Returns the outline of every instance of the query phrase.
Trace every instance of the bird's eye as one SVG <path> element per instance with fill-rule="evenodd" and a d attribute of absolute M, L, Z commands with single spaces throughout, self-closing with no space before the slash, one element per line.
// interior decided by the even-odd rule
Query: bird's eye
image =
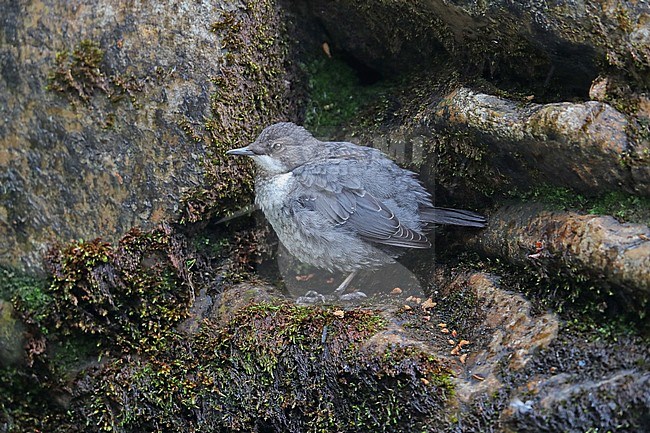
<path fill-rule="evenodd" d="M 282 148 L 282 143 L 280 142 L 274 142 L 271 144 L 271 148 L 274 150 L 278 150 Z"/>

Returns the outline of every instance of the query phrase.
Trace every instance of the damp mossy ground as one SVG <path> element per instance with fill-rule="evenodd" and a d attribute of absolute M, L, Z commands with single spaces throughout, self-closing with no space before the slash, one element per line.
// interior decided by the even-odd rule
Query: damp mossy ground
<path fill-rule="evenodd" d="M 419 349 L 388 345 L 375 349 L 368 341 L 387 327 L 387 321 L 379 312 L 365 309 L 343 310 L 333 307 L 307 307 L 281 301 L 251 303 L 235 311 L 216 307 L 212 316 L 196 317 L 197 327 L 189 334 L 180 327 L 195 299 L 194 294 L 206 291 L 219 300 L 213 284 L 221 278 L 208 268 L 208 261 L 181 233 L 165 225 L 147 232 L 134 230 L 114 245 L 99 240 L 77 241 L 54 248 L 46 255 L 50 277 L 45 281 L 20 278 L 11 282 L 14 292 L 44 293 L 45 301 L 37 300 L 19 306 L 26 309 L 47 305 L 41 328 L 30 325 L 31 339 L 43 349 L 33 354 L 29 376 L 13 368 L 0 368 L 0 389 L 13 397 L 3 404 L 3 419 L 13 424 L 13 431 L 87 432 L 94 431 L 134 432 L 247 431 L 329 432 L 334 431 L 412 431 L 412 427 L 424 428 L 431 419 L 445 419 L 444 409 L 454 394 L 453 374 L 444 362 Z M 199 246 L 216 242 L 218 252 L 227 247 L 216 240 L 199 241 Z"/>
<path fill-rule="evenodd" d="M 160 431 L 160 426 L 177 431 L 251 431 L 320 432 L 343 431 L 412 431 L 439 412 L 453 392 L 449 371 L 437 360 L 414 349 L 388 348 L 382 354 L 363 349 L 364 342 L 385 326 L 382 318 L 372 311 L 350 310 L 341 315 L 334 308 L 302 307 L 284 303 L 257 303 L 238 310 L 224 326 L 207 321 L 193 338 L 169 339 L 167 348 L 152 357 L 142 357 L 126 363 L 122 360 L 111 362 L 88 377 L 89 387 L 72 401 L 77 416 L 88 418 L 101 429 L 125 432 Z"/>
<path fill-rule="evenodd" d="M 523 201 L 540 201 L 560 210 L 573 210 L 594 215 L 610 215 L 623 222 L 630 222 L 650 225 L 650 198 L 619 191 L 613 191 L 590 197 L 567 188 L 543 184 L 522 193 L 513 193 L 513 196 Z"/>

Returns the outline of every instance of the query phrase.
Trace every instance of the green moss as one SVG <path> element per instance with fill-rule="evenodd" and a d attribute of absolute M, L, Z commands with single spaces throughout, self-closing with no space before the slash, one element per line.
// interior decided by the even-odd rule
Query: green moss
<path fill-rule="evenodd" d="M 24 274 L 18 271 L 0 267 L 0 298 L 11 300 L 14 305 L 21 313 L 27 322 L 37 325 L 42 331 L 46 331 L 45 327 L 40 325 L 46 316 L 52 300 L 46 290 L 47 282 L 42 278 L 38 278 Z"/>
<path fill-rule="evenodd" d="M 95 336 L 99 343 L 109 348 L 116 343 L 123 348 L 142 348 L 153 351 L 171 326 L 186 317 L 189 308 L 188 301 L 193 298 L 192 287 L 188 281 L 192 272 L 188 268 L 194 265 L 193 257 L 185 257 L 184 247 L 178 237 L 173 236 L 169 229 L 164 226 L 146 233 L 135 229 L 125 236 L 116 248 L 98 239 L 88 242 L 82 241 L 51 250 L 46 259 L 52 278 L 48 291 L 53 300 L 48 316 L 49 323 L 67 334 L 82 334 Z"/>
<path fill-rule="evenodd" d="M 610 192 L 588 203 L 587 207 L 589 213 L 600 215 L 611 215 L 622 221 L 635 222 L 650 225 L 650 198 L 637 196 L 621 192 Z"/>
<path fill-rule="evenodd" d="M 98 43 L 90 40 L 83 40 L 73 49 L 72 53 L 66 50 L 58 52 L 55 57 L 55 63 L 48 75 L 48 81 L 47 90 L 58 92 L 67 96 L 72 103 L 76 98 L 87 104 L 93 95 L 98 91 L 104 94 L 112 101 L 116 102 L 126 97 L 137 107 L 136 93 L 142 90 L 141 80 L 131 74 L 111 74 L 106 71 L 104 60 L 104 52 L 100 47 Z M 107 121 L 107 128 L 111 123 Z"/>
<path fill-rule="evenodd" d="M 291 304 L 260 303 L 243 307 L 223 326 L 207 322 L 194 338 L 171 338 L 166 349 L 155 356 L 111 362 L 87 378 L 92 386 L 74 397 L 71 413 L 104 431 L 134 432 L 139 431 L 286 431 L 290 432 L 373 431 L 411 431 L 414 426 L 422 427 L 435 412 L 442 424 L 440 409 L 453 392 L 449 370 L 438 361 L 414 348 L 388 347 L 385 354 L 361 348 L 369 337 L 385 326 L 384 320 L 372 311 L 357 310 L 345 311 L 343 318 L 331 308 L 302 307 Z"/>
<path fill-rule="evenodd" d="M 587 203 L 587 198 L 568 188 L 555 186 L 546 184 L 541 184 L 530 190 L 523 193 L 514 192 L 510 194 L 525 201 L 541 201 L 553 206 L 558 209 L 574 209 L 584 207 Z"/>
<path fill-rule="evenodd" d="M 361 85 L 358 75 L 348 64 L 337 58 L 320 58 L 308 62 L 303 68 L 308 78 L 308 100 L 306 110 L 305 126 L 317 135 L 327 136 L 353 118 L 359 111 L 361 107 L 379 96 L 382 90 L 382 85 L 365 86 Z"/>
<path fill-rule="evenodd" d="M 650 225 L 650 198 L 642 197 L 618 191 L 609 192 L 599 196 L 589 197 L 579 194 L 568 188 L 559 187 L 548 185 L 541 185 L 523 194 L 513 194 L 526 201 L 541 201 L 563 210 L 574 210 L 596 215 L 611 215 L 621 221 L 638 223 Z"/>
<path fill-rule="evenodd" d="M 186 204 L 182 221 L 190 223 L 208 219 L 217 214 L 223 216 L 236 211 L 250 203 L 253 187 L 252 164 L 245 158 L 235 158 L 225 155 L 226 150 L 246 145 L 254 140 L 263 127 L 280 120 L 295 119 L 301 100 L 292 93 L 298 90 L 287 87 L 287 81 L 295 81 L 289 53 L 291 47 L 286 43 L 284 17 L 273 0 L 245 1 L 243 8 L 222 12 L 221 16 L 210 28 L 221 41 L 225 50 L 224 61 L 218 73 L 210 79 L 215 88 L 211 98 L 212 115 L 201 125 L 195 125 L 188 121 L 181 121 L 181 125 L 191 139 L 205 144 L 208 153 L 202 162 L 208 186 L 191 191 L 183 200 Z"/>
<path fill-rule="evenodd" d="M 0 367 L 0 421 L 3 430 L 9 433 L 30 432 L 46 432 L 59 433 L 77 431 L 67 422 L 65 414 L 58 405 L 50 389 L 40 380 L 20 369 L 11 367 Z"/>

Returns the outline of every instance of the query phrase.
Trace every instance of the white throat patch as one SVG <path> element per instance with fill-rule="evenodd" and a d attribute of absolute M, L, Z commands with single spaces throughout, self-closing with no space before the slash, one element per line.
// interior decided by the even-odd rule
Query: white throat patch
<path fill-rule="evenodd" d="M 256 163 L 265 171 L 274 174 L 284 173 L 286 170 L 278 160 L 271 157 L 267 155 L 256 155 L 252 157 Z"/>

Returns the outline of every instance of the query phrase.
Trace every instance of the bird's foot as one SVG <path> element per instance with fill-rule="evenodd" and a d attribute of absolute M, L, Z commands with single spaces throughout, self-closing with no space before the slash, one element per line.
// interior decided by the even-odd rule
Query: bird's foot
<path fill-rule="evenodd" d="M 311 290 L 307 292 L 306 291 L 305 295 L 296 298 L 296 303 L 304 305 L 311 305 L 319 303 L 323 303 L 327 300 L 325 296 L 315 291 Z"/>
<path fill-rule="evenodd" d="M 354 291 L 356 292 L 347 293 L 339 295 L 338 298 L 341 301 L 357 301 L 368 297 L 367 296 L 366 294 L 360 291 Z"/>
<path fill-rule="evenodd" d="M 295 299 L 297 304 L 306 305 L 322 304 L 328 302 L 334 302 L 338 301 L 349 302 L 357 301 L 368 297 L 365 293 L 358 291 L 349 293 L 341 294 L 324 295 L 312 290 L 305 293 L 306 294 Z"/>

